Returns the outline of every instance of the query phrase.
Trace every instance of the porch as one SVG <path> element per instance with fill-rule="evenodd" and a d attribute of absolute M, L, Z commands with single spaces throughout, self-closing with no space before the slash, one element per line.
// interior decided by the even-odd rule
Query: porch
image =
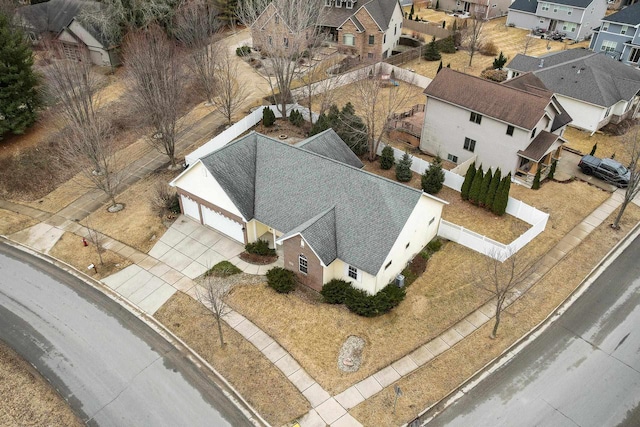
<path fill-rule="evenodd" d="M 560 159 L 562 150 L 562 142 L 557 135 L 542 131 L 525 150 L 518 151 L 518 166 L 516 170 L 514 178 L 523 184 L 529 187 L 532 185 L 536 174 L 540 171 L 540 179 L 543 180 L 548 176 L 552 162 Z"/>

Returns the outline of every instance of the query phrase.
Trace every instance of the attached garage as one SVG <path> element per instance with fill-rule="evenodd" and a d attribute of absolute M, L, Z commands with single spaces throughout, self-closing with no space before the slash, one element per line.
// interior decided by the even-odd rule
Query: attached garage
<path fill-rule="evenodd" d="M 243 224 L 237 222 L 219 213 L 201 205 L 203 219 L 203 223 L 208 226 L 243 244 L 245 243 Z"/>
<path fill-rule="evenodd" d="M 185 215 L 199 222 L 201 221 L 200 216 L 199 210 L 198 203 L 184 195 L 181 195 L 182 210 Z"/>

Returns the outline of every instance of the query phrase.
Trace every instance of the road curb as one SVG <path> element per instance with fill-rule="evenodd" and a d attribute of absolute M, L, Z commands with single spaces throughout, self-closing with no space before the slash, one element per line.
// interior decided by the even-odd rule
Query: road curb
<path fill-rule="evenodd" d="M 507 348 L 498 356 L 486 364 L 466 380 L 440 400 L 426 408 L 412 421 L 403 425 L 403 427 L 413 427 L 425 425 L 471 390 L 483 380 L 491 374 L 507 363 L 528 346 L 534 340 L 564 314 L 573 304 L 591 285 L 617 257 L 624 250 L 630 245 L 632 241 L 640 235 L 640 221 L 611 249 L 585 277 L 577 287 L 539 323 L 532 328 L 524 335 Z M 427 414 L 430 415 L 423 419 Z"/>
<path fill-rule="evenodd" d="M 265 420 L 259 414 L 226 379 L 226 378 L 181 339 L 174 334 L 155 318 L 147 314 L 136 305 L 101 282 L 88 276 L 65 262 L 28 246 L 10 239 L 6 236 L 0 234 L 0 241 L 51 264 L 74 276 L 120 305 L 167 341 L 193 363 L 199 369 L 204 370 L 207 377 L 214 381 L 227 398 L 248 418 L 251 423 L 258 427 L 272 427 L 269 423 Z"/>

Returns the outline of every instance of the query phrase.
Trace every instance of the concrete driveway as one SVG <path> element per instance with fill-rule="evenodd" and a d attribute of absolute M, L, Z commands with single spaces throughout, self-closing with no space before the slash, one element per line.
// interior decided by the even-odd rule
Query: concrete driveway
<path fill-rule="evenodd" d="M 561 159 L 559 161 L 557 167 L 557 171 L 565 174 L 590 184 L 605 191 L 612 193 L 617 189 L 617 187 L 593 176 L 583 173 L 578 166 L 581 156 L 566 150 L 563 150 Z"/>

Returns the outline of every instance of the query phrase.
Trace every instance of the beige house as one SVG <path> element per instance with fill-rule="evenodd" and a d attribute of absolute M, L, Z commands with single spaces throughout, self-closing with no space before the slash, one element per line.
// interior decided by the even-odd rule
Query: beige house
<path fill-rule="evenodd" d="M 540 80 L 530 72 L 503 83 L 498 83 L 449 69 L 444 67 L 424 91 L 427 98 L 420 147 L 422 151 L 432 154 L 437 154 L 458 165 L 472 158 L 486 170 L 490 167 L 494 170 L 499 167 L 504 175 L 510 172 L 514 178 L 530 185 L 539 167 L 544 178 L 552 161 L 560 157 L 564 131 L 571 118 L 557 100 L 553 93 L 548 91 Z"/>
<path fill-rule="evenodd" d="M 318 291 L 331 279 L 343 279 L 371 294 L 375 294 L 396 278 L 410 261 L 437 233 L 444 201 L 422 192 L 361 170 L 362 164 L 331 128 L 293 146 L 253 132 L 199 159 L 171 183 L 178 191 L 183 213 L 241 243 L 253 242 L 260 238 L 268 240 L 283 258 L 285 268 L 295 272 L 300 282 Z"/>
<path fill-rule="evenodd" d="M 403 15 L 399 2 L 395 0 L 309 0 L 317 2 L 320 9 L 318 30 L 325 41 L 335 45 L 341 52 L 353 55 L 363 59 L 378 61 L 391 55 L 393 50 L 398 44 L 401 34 Z M 254 48 L 284 48 L 304 50 L 306 44 L 315 34 L 314 29 L 294 30 L 287 27 L 282 15 L 271 2 L 251 27 Z"/>

